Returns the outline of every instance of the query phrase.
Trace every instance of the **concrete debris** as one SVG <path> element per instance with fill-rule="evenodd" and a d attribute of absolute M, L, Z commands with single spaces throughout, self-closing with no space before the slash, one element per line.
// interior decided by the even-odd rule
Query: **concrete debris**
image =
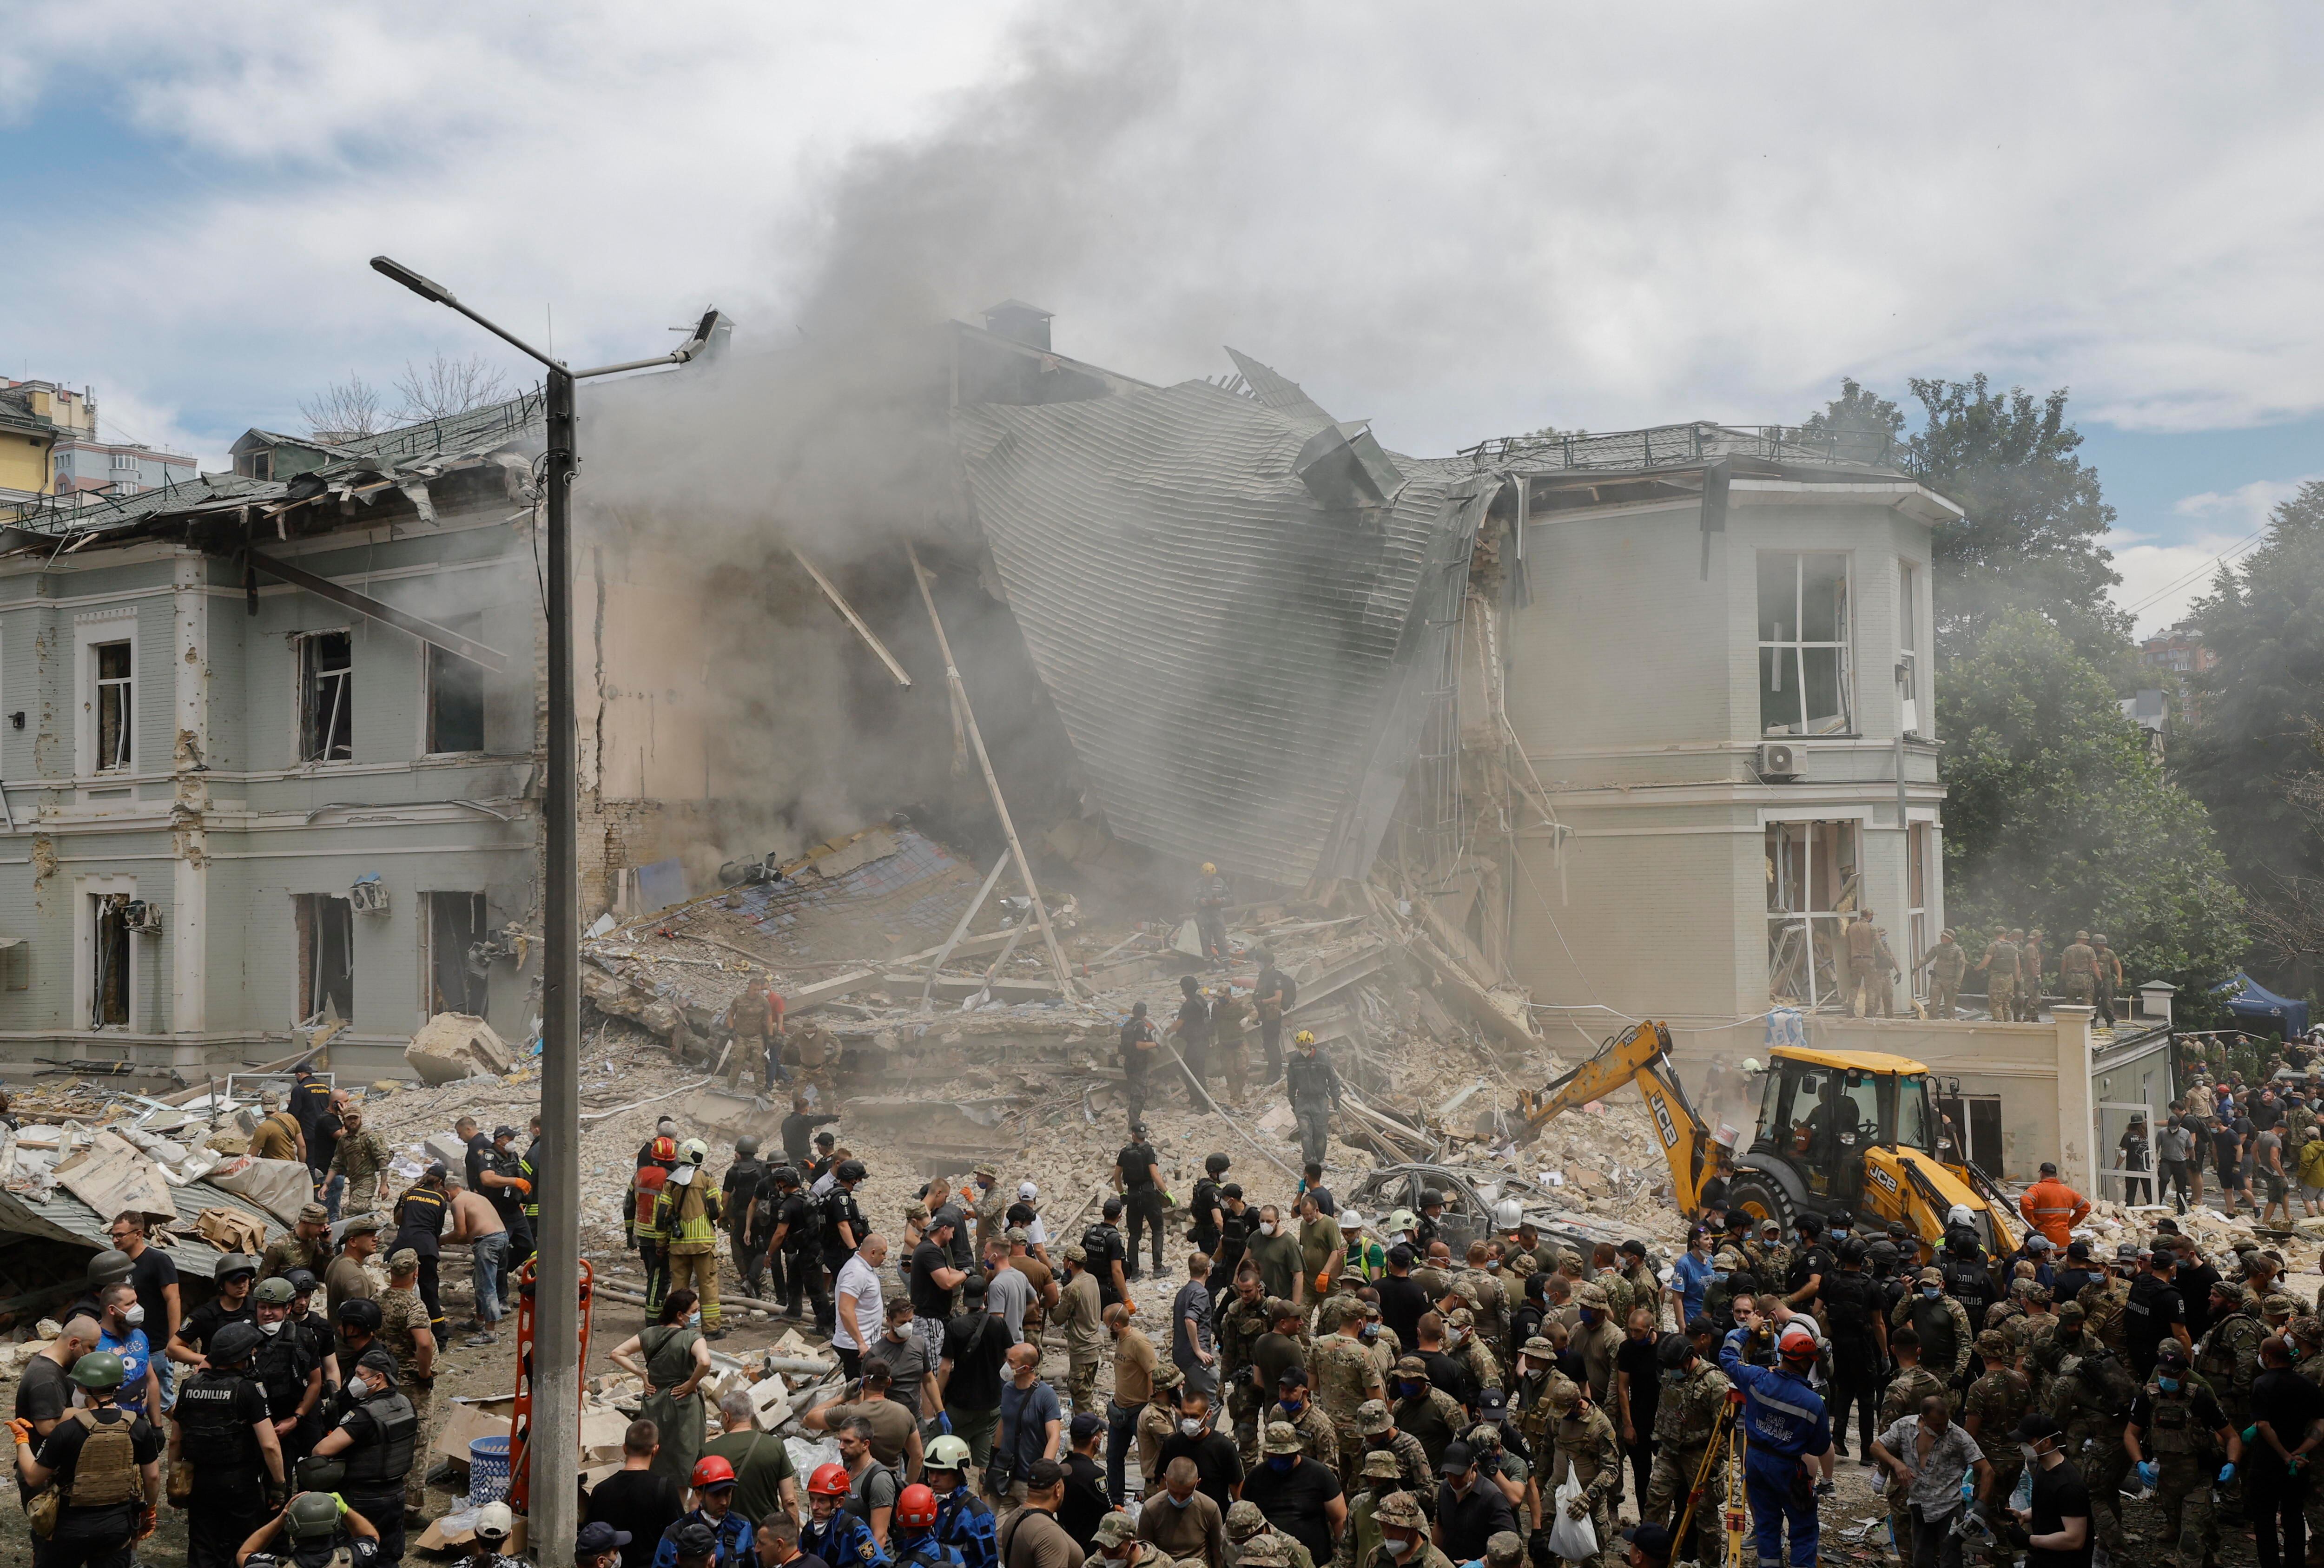
<path fill-rule="evenodd" d="M 413 1038 L 404 1052 L 405 1061 L 424 1084 L 438 1084 L 471 1077 L 503 1075 L 517 1066 L 517 1058 L 483 1018 L 447 1011 L 433 1016 Z"/>

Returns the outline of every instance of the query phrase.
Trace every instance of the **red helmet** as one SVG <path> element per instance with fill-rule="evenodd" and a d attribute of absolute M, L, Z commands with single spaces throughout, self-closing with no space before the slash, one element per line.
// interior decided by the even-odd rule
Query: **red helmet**
<path fill-rule="evenodd" d="M 810 1478 L 807 1490 L 811 1496 L 819 1495 L 844 1498 L 851 1491 L 850 1475 L 844 1466 L 837 1462 L 826 1462 L 816 1468 Z"/>
<path fill-rule="evenodd" d="M 676 1139 L 667 1136 L 659 1136 L 653 1139 L 650 1152 L 651 1160 L 674 1164 L 678 1158 Z"/>
<path fill-rule="evenodd" d="M 696 1490 L 728 1487 L 736 1484 L 735 1473 L 730 1462 L 721 1456 L 710 1455 L 700 1460 L 694 1468 L 689 1483 Z"/>
<path fill-rule="evenodd" d="M 908 1526 L 923 1527 L 935 1526 L 938 1518 L 939 1506 L 934 1491 L 925 1484 L 916 1483 L 904 1488 L 898 1499 L 895 1517 L 898 1523 Z"/>

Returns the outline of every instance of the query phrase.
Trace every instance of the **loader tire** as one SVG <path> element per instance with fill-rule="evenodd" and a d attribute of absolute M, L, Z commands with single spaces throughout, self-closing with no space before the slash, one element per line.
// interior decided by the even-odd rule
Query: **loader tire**
<path fill-rule="evenodd" d="M 1743 1171 L 1730 1178 L 1729 1193 L 1729 1212 L 1739 1208 L 1752 1216 L 1755 1226 L 1770 1219 L 1778 1222 L 1787 1236 L 1791 1233 L 1795 1219 L 1794 1206 L 1779 1184 L 1761 1172 Z"/>

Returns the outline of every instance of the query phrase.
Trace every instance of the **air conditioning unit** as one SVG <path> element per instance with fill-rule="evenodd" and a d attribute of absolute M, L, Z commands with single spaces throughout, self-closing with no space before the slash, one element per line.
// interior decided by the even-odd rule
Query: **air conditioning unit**
<path fill-rule="evenodd" d="M 349 896 L 352 912 L 358 914 L 383 914 L 388 911 L 390 904 L 389 893 L 376 872 L 359 877 L 351 886 Z"/>
<path fill-rule="evenodd" d="M 133 899 L 126 902 L 123 909 L 124 922 L 126 929 L 134 932 L 154 934 L 163 929 L 162 915 L 159 907 L 143 899 Z"/>
<path fill-rule="evenodd" d="M 1787 743 L 1765 743 L 1757 747 L 1755 757 L 1755 770 L 1763 782 L 1784 782 L 1797 779 L 1801 771 L 1794 748 Z"/>

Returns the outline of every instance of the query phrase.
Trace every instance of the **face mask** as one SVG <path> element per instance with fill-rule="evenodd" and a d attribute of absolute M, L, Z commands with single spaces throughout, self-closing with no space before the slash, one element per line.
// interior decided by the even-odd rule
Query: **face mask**
<path fill-rule="evenodd" d="M 1273 1236 L 1277 1233 L 1278 1227 L 1277 1223 L 1268 1222 L 1262 1222 L 1259 1228 L 1262 1234 L 1268 1236 Z"/>
<path fill-rule="evenodd" d="M 1410 1398 L 1416 1397 L 1421 1390 L 1418 1384 L 1407 1381 L 1399 1381 L 1397 1385 L 1397 1396 L 1402 1398 Z"/>
<path fill-rule="evenodd" d="M 1665 1369 L 1660 1374 L 1662 1383 L 1665 1386 L 1674 1387 L 1683 1380 L 1684 1373 L 1681 1369 Z"/>
<path fill-rule="evenodd" d="M 2179 1379 L 2157 1377 L 2156 1385 L 2159 1390 L 2167 1394 L 2174 1394 L 2179 1391 L 2181 1384 Z"/>
<path fill-rule="evenodd" d="M 256 1325 L 263 1333 L 271 1337 L 279 1333 L 281 1327 L 281 1321 L 278 1320 L 271 1323 L 261 1323 Z"/>
<path fill-rule="evenodd" d="M 141 1326 L 144 1319 L 144 1310 L 141 1305 L 134 1305 L 123 1311 L 122 1319 L 125 1326 L 134 1329 Z"/>
<path fill-rule="evenodd" d="M 1933 1286 L 1921 1287 L 1921 1293 L 1924 1298 L 1932 1300 L 1937 1299 L 1941 1294 L 1941 1288 Z"/>
<path fill-rule="evenodd" d="M 1409 1554 L 1413 1549 L 1415 1543 L 1409 1540 L 1398 1539 L 1386 1539 L 1383 1544 L 1391 1555 L 1400 1559 Z"/>
<path fill-rule="evenodd" d="M 1581 1320 L 1585 1325 L 1594 1325 L 1599 1322 L 1601 1315 L 1597 1310 L 1584 1307 L 1578 1310 Z"/>
<path fill-rule="evenodd" d="M 1185 1417 L 1178 1422 L 1178 1427 L 1183 1434 L 1191 1438 L 1199 1438 L 1204 1431 L 1204 1424 L 1201 1421 Z"/>
<path fill-rule="evenodd" d="M 1835 1241 L 1844 1240 L 1849 1236 L 1851 1232 L 1849 1228 L 1835 1228 L 1831 1233 L 1831 1239 Z"/>
<path fill-rule="evenodd" d="M 1270 1470 L 1278 1473 L 1286 1473 L 1293 1469 L 1299 1455 L 1282 1454 L 1268 1456 L 1266 1462 Z"/>
<path fill-rule="evenodd" d="M 1189 1508 L 1196 1493 L 1191 1493 L 1185 1498 L 1182 1499 L 1166 1491 L 1164 1495 L 1167 1498 L 1173 1507 L 1182 1509 Z"/>
<path fill-rule="evenodd" d="M 2039 1461 L 2038 1452 L 2033 1444 L 2021 1443 L 2019 1448 L 2023 1462 L 2029 1466 L 2038 1464 Z"/>
<path fill-rule="evenodd" d="M 346 1380 L 345 1387 L 347 1397 L 358 1403 L 369 1397 L 370 1390 L 366 1382 L 359 1379 L 351 1379 Z"/>
<path fill-rule="evenodd" d="M 1305 1407 L 1304 1400 L 1296 1403 L 1287 1399 L 1279 1401 L 1279 1406 L 1286 1415 L 1296 1420 L 1304 1411 Z"/>
<path fill-rule="evenodd" d="M 689 1314 L 686 1321 L 686 1327 L 698 1329 L 702 1325 L 703 1318 L 701 1312 L 697 1310 Z"/>
<path fill-rule="evenodd" d="M 1465 1331 L 1455 1329 L 1448 1329 L 1444 1332 L 1443 1340 L 1447 1351 L 1458 1346 L 1465 1337 Z"/>
<path fill-rule="evenodd" d="M 1724 1283 L 1729 1279 L 1730 1271 L 1723 1269 L 1715 1269 L 1712 1273 L 1712 1278 L 1718 1282 Z"/>

